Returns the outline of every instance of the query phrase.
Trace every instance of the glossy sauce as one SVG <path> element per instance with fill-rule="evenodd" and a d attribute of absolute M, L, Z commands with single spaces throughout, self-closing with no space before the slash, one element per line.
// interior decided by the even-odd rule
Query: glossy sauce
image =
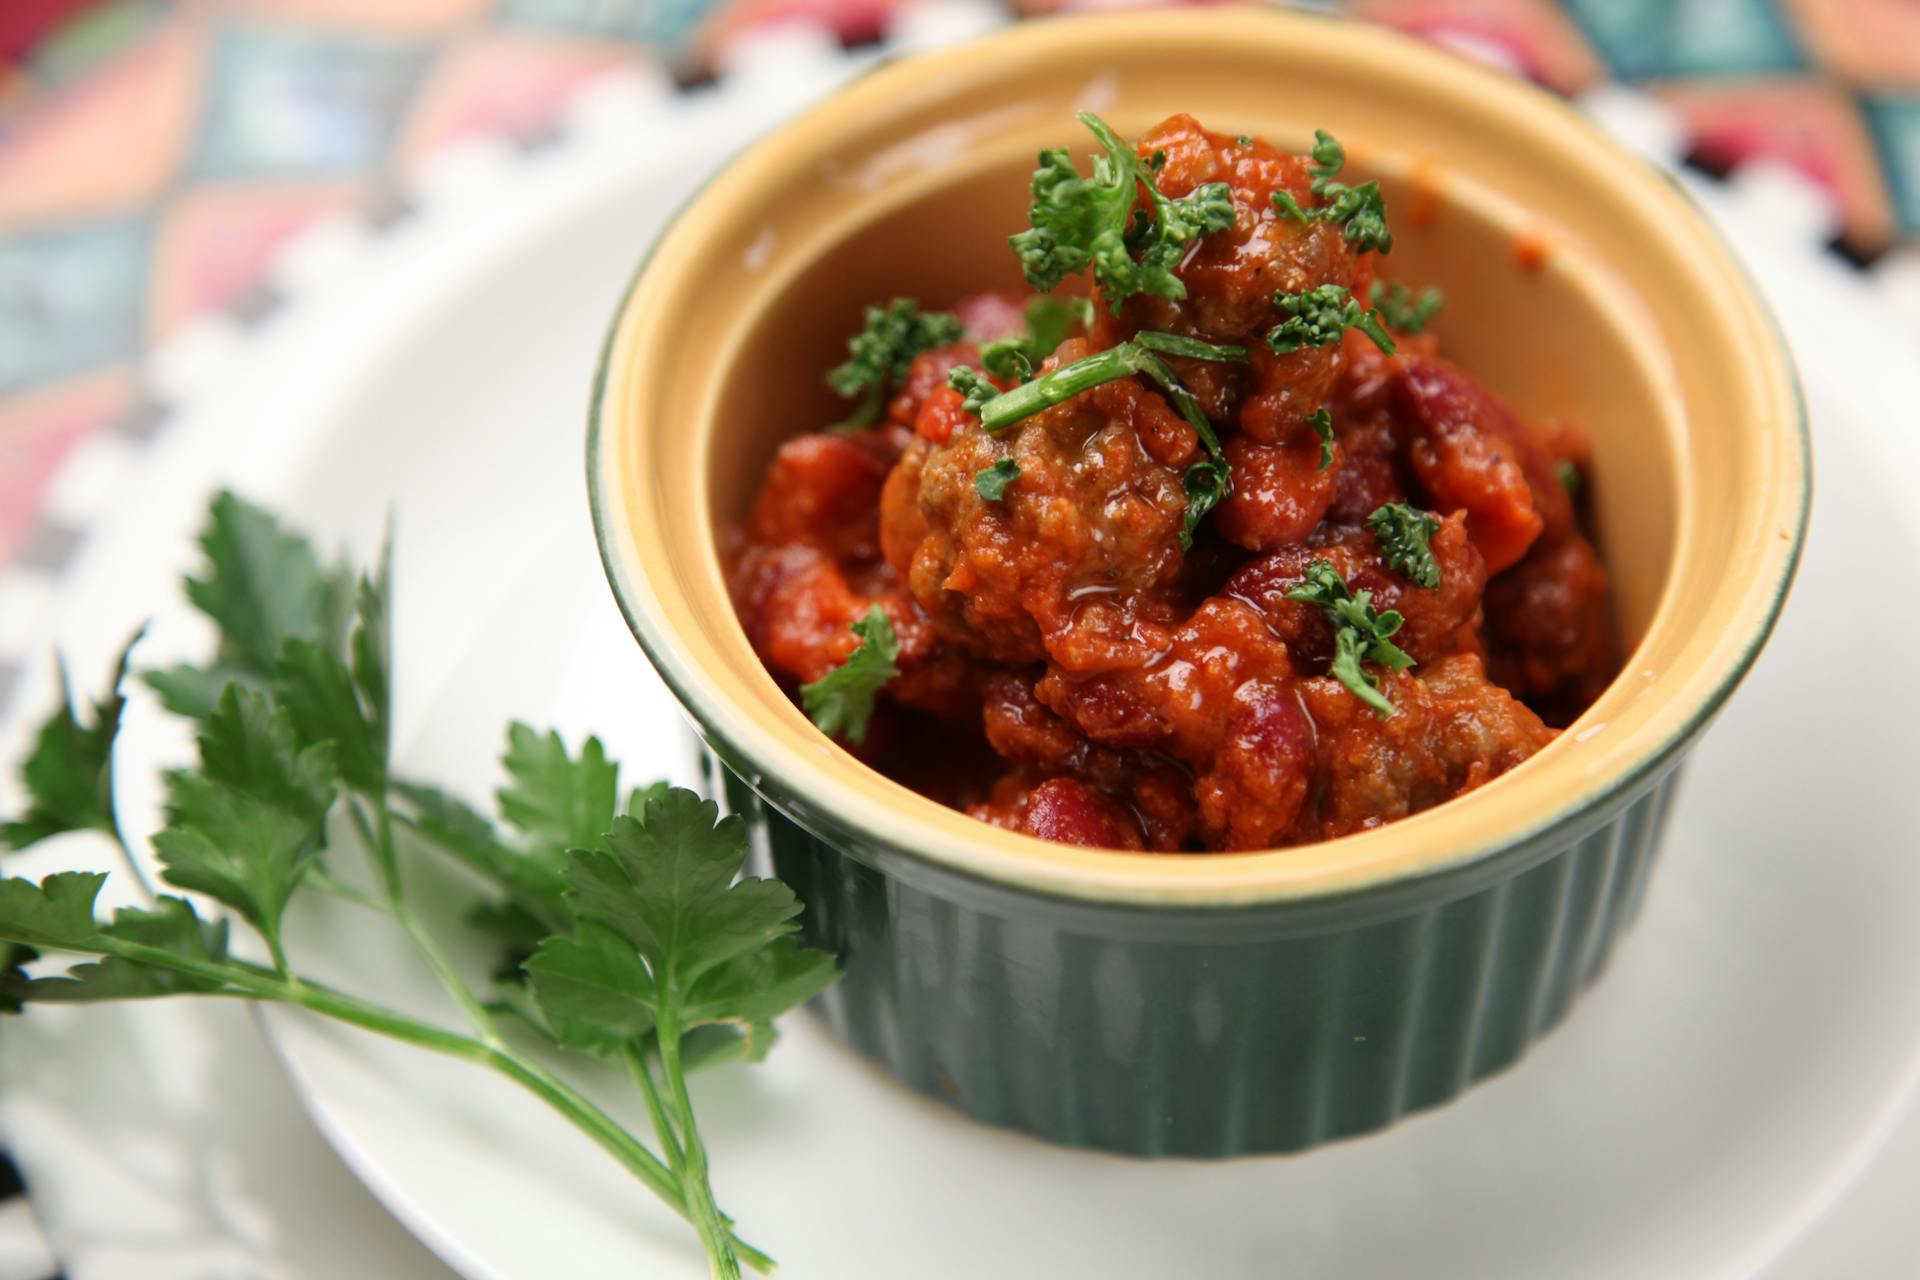
<path fill-rule="evenodd" d="M 872 765 L 992 824 L 1067 843 L 1168 853 L 1273 848 L 1359 832 L 1456 797 L 1526 760 L 1601 690 L 1616 670 L 1606 574 L 1561 477 L 1589 460 L 1577 430 L 1527 422 L 1422 337 L 1404 336 L 1389 358 L 1354 331 L 1336 345 L 1275 356 L 1265 345 L 1274 292 L 1338 283 L 1364 299 L 1376 267 L 1330 224 L 1279 217 L 1270 197 L 1281 188 L 1310 205 L 1307 160 L 1218 135 L 1179 115 L 1139 139 L 1140 154 L 1166 153 L 1158 184 L 1171 197 L 1218 180 L 1233 190 L 1235 225 L 1195 242 L 1179 269 L 1187 298 L 1132 297 L 1048 361 L 1056 367 L 1150 328 L 1249 348 L 1246 365 L 1168 358 L 1222 434 L 1234 486 L 1186 552 L 1178 545 L 1186 507 L 1182 470 L 1203 456 L 1195 430 L 1143 379 L 1107 383 L 990 436 L 945 382 L 948 369 L 979 360 L 975 344 L 1016 325 L 1021 300 L 982 296 L 957 303 L 971 339 L 917 358 L 883 425 L 853 435 L 801 434 L 781 446 L 748 519 L 726 542 L 735 605 L 755 650 L 790 690 L 831 670 L 858 644 L 848 625 L 878 603 L 900 637 L 899 669 L 857 754 Z M 1320 608 L 1286 598 L 1316 558 L 1406 620 L 1394 639 L 1416 662 L 1409 672 L 1376 671 L 1396 714 L 1383 718 L 1328 673 L 1334 635 Z M 1432 542 L 1441 585 L 1423 589 L 1390 568 L 1364 519 L 1383 502 L 1409 502 L 1443 521 Z M 973 477 L 1007 457 L 1021 469 L 1000 502 L 982 498 Z M 1309 415 L 1324 404 L 1334 417 L 1333 464 L 1324 470 Z"/>

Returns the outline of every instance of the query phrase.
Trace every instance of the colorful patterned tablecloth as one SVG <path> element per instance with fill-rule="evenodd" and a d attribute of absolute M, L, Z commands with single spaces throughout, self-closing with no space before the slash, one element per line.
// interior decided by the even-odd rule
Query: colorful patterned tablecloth
<path fill-rule="evenodd" d="M 147 351 L 208 310 L 254 306 L 264 271 L 278 247 L 317 217 L 378 201 L 442 145 L 481 133 L 539 134 L 577 87 L 615 68 L 650 64 L 689 84 L 711 75 L 739 36 L 770 24 L 816 23 L 847 43 L 874 39 L 908 0 L 3 0 L 0 62 L 0 565 L 58 560 L 69 546 L 38 523 L 42 494 L 64 455 L 91 432 L 142 423 L 142 360 Z M 1826 194 L 1837 248 L 1862 263 L 1920 250 L 1920 5 L 1912 0 L 1349 0 L 1348 10 L 1434 39 L 1573 95 L 1613 77 L 1641 86 L 1669 107 L 1687 131 L 1694 162 L 1721 171 L 1764 157 L 1792 166 Z M 1080 7 L 1082 0 L 1012 0 L 1020 16 Z"/>

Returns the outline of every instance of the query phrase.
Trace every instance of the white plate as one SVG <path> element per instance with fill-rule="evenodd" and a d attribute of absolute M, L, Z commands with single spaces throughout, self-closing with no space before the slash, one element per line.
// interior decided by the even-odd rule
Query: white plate
<path fill-rule="evenodd" d="M 718 1071 L 696 1084 L 723 1204 L 792 1277 L 1295 1275 L 1570 1277 L 1752 1275 L 1783 1254 L 1858 1173 L 1899 1115 L 1920 1067 L 1919 866 L 1905 801 L 1920 696 L 1894 665 L 1920 611 L 1901 587 L 1920 558 L 1920 513 L 1905 492 L 1920 457 L 1897 408 L 1920 401 L 1910 339 L 1861 284 L 1794 242 L 1771 243 L 1733 212 L 1732 226 L 1800 342 L 1817 427 L 1818 509 L 1800 582 L 1776 639 L 1695 760 L 1643 920 L 1599 990 L 1524 1064 L 1454 1104 L 1375 1137 L 1300 1156 L 1205 1164 L 1138 1162 L 1059 1150 L 979 1127 L 895 1087 L 798 1017 L 766 1066 Z M 164 594 L 209 478 L 235 479 L 309 526 L 368 547 L 389 504 L 398 512 L 398 756 L 407 771 L 484 794 L 500 726 L 509 715 L 603 735 L 638 777 L 692 777 L 691 742 L 606 597 L 585 516 L 580 448 L 588 373 L 616 293 L 652 231 L 703 169 L 814 84 L 789 87 L 680 116 L 650 156 L 579 143 L 527 161 L 491 189 L 486 216 L 425 220 L 379 244 L 349 290 L 290 315 L 198 405 L 129 517 L 89 546 L 61 632 L 106 640 L 145 609 L 161 609 L 151 661 L 196 637 Z M 446 1260 L 475 1280 L 700 1272 L 690 1233 L 589 1145 L 516 1090 L 479 1072 L 276 1010 L 265 1022 L 319 1123 L 379 1197 Z M 427 976 L 370 920 L 324 905 L 300 918 L 293 944 L 325 977 L 451 1019 Z M 129 753 L 160 759 L 179 739 L 142 716 Z M 618 1079 L 587 1073 L 580 1081 L 639 1126 Z M 272 451 L 243 448 L 267 415 L 280 418 Z"/>

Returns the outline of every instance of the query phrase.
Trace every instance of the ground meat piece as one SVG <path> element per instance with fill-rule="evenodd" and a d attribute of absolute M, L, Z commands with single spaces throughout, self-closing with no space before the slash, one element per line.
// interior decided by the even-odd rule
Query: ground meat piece
<path fill-rule="evenodd" d="M 1320 468 L 1321 446 L 1316 436 L 1288 445 L 1259 444 L 1243 436 L 1233 436 L 1223 446 L 1231 470 L 1232 494 L 1216 508 L 1212 521 L 1217 533 L 1244 548 L 1257 551 L 1283 546 L 1304 539 L 1320 523 L 1334 497 L 1339 475 L 1338 465 Z"/>
<path fill-rule="evenodd" d="M 1312 794 L 1293 835 L 1295 841 L 1326 839 L 1376 827 L 1463 794 L 1518 765 L 1552 740 L 1556 733 L 1505 690 L 1488 681 L 1479 657 L 1457 653 L 1437 660 L 1416 673 L 1381 672 L 1381 689 L 1395 706 L 1395 714 L 1383 718 L 1334 679 L 1323 677 L 1300 681 L 1301 700 L 1317 729 L 1319 740 Z"/>
<path fill-rule="evenodd" d="M 973 342 L 963 341 L 920 353 L 909 365 L 905 379 L 889 405 L 889 419 L 902 427 L 917 428 L 923 407 L 934 393 L 948 391 L 948 376 L 953 368 L 963 366 L 979 367 L 979 350 Z"/>
<path fill-rule="evenodd" d="M 1052 655 L 1071 666 L 1140 661 L 1142 641 L 1127 630 L 1138 616 L 1163 609 L 1154 592 L 1177 579 L 1182 564 L 1178 539 L 1187 501 L 1180 472 L 1149 455 L 1137 425 L 1139 400 L 1158 398 L 1129 380 L 1106 385 L 1025 420 L 996 437 L 970 419 L 957 424 L 947 444 L 916 440 L 889 483 L 883 511 L 882 545 L 916 598 L 953 642 L 1002 662 L 1026 664 Z M 1016 461 L 1021 472 L 998 502 L 980 496 L 974 478 L 1003 457 Z"/>
<path fill-rule="evenodd" d="M 969 808 L 970 815 L 998 826 L 1064 844 L 1137 852 L 1144 848 L 1141 834 L 1133 818 L 1120 803 L 1092 787 L 1070 778 L 1054 778 L 1037 781 L 1030 775 L 1017 772 L 1002 780 L 988 802 Z"/>
<path fill-rule="evenodd" d="M 1255 680 L 1242 685 L 1235 693 L 1235 708 L 1210 767 L 1195 781 L 1201 821 L 1213 848 L 1235 850 L 1263 849 L 1283 843 L 1295 826 L 1309 788 L 1315 754 L 1315 732 L 1290 682 Z"/>
<path fill-rule="evenodd" d="M 1591 544 L 1577 532 L 1533 549 L 1520 563 L 1490 583 L 1485 601 L 1491 672 L 1497 683 L 1545 708 L 1549 718 L 1565 722 L 1591 702 L 1608 683 L 1617 665 L 1609 607 L 1609 578 Z"/>
<path fill-rule="evenodd" d="M 998 671 L 983 684 L 983 720 L 987 742 L 1000 757 L 1039 775 L 1068 775 L 1130 801 L 1149 849 L 1172 852 L 1185 846 L 1196 825 L 1191 780 L 1186 772 L 1161 755 L 1094 744 L 1037 698 L 1029 675 Z"/>
<path fill-rule="evenodd" d="M 1206 600 L 1185 624 L 1171 631 L 1166 651 L 1146 666 L 1077 678 L 1053 668 L 1038 684 L 1036 694 L 1078 732 L 1100 745 L 1163 751 L 1194 768 L 1199 827 L 1210 848 L 1256 848 L 1288 829 L 1304 792 L 1308 761 L 1299 754 L 1299 744 L 1311 740 L 1307 726 L 1289 721 L 1291 663 L 1286 650 L 1253 609 L 1241 601 L 1217 598 Z"/>
<path fill-rule="evenodd" d="M 882 690 L 884 697 L 901 705 L 948 717 L 968 716 L 978 704 L 978 673 L 966 654 L 939 643 L 930 619 L 900 587 L 884 564 L 872 566 L 859 575 L 865 580 L 856 586 L 839 566 L 816 547 L 794 544 L 773 547 L 749 546 L 731 574 L 735 609 L 756 651 L 771 669 L 796 684 L 815 681 L 845 661 L 861 640 L 850 628 L 877 603 L 884 609 L 900 643 L 899 675 Z"/>
<path fill-rule="evenodd" d="M 1038 697 L 1089 738 L 1106 745 L 1159 749 L 1197 766 L 1212 761 L 1240 685 L 1256 679 L 1286 679 L 1292 670 L 1287 651 L 1256 610 L 1238 600 L 1215 598 L 1204 601 L 1186 622 L 1168 632 L 1163 647 L 1145 663 L 1092 675 L 1080 675 L 1052 667 L 1037 685 Z"/>
<path fill-rule="evenodd" d="M 884 432 L 869 431 L 851 435 L 809 434 L 791 438 L 778 449 L 747 524 L 750 539 L 761 544 L 806 544 L 841 559 L 871 558 L 878 554 L 878 501 L 881 488 L 898 452 Z"/>
<path fill-rule="evenodd" d="M 1290 650 L 1295 662 L 1322 670 L 1333 654 L 1332 629 L 1319 605 L 1288 599 L 1286 594 L 1304 581 L 1308 564 L 1325 559 L 1356 594 L 1363 590 L 1371 593 L 1370 603 L 1377 611 L 1398 610 L 1405 619 L 1392 641 L 1420 663 L 1454 649 L 1458 632 L 1478 611 L 1486 578 L 1484 563 L 1469 536 L 1465 515 L 1458 513 L 1444 520 L 1429 545 L 1441 575 L 1437 588 L 1422 588 L 1390 567 L 1370 529 L 1350 529 L 1330 539 L 1288 546 L 1248 563 L 1228 581 L 1222 592 L 1257 609 Z"/>
<path fill-rule="evenodd" d="M 1397 361 L 1392 381 L 1395 407 L 1412 436 L 1409 454 L 1412 467 L 1439 510 L 1466 509 L 1471 533 L 1493 575 L 1517 563 L 1544 530 L 1563 531 L 1572 527 L 1572 508 L 1549 456 L 1526 428 L 1494 394 L 1443 360 L 1428 358 Z"/>

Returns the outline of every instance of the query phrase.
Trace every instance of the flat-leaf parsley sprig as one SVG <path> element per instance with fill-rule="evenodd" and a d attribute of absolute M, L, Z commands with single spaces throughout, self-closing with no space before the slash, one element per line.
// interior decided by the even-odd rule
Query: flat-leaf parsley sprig
<path fill-rule="evenodd" d="M 1365 589 L 1355 594 L 1327 560 L 1314 560 L 1307 567 L 1304 582 L 1287 592 L 1287 598 L 1319 606 L 1335 630 L 1335 654 L 1329 672 L 1362 701 L 1376 710 L 1383 718 L 1395 714 L 1394 706 L 1381 692 L 1377 679 L 1360 664 L 1371 661 L 1401 672 L 1413 666 L 1413 659 L 1389 640 L 1403 626 L 1403 616 L 1394 609 L 1378 614 L 1371 605 L 1371 592 Z"/>
<path fill-rule="evenodd" d="M 42 1003 L 205 995 L 287 1004 L 498 1072 L 540 1098 L 695 1226 L 718 1277 L 771 1268 L 771 1259 L 740 1241 L 716 1206 L 684 1076 L 699 1064 L 765 1054 L 773 1019 L 835 979 L 833 957 L 795 945 L 797 899 L 778 880 L 737 879 L 747 849 L 743 827 L 695 795 L 656 784 L 619 797 L 617 769 L 593 739 L 572 756 L 556 735 L 510 730 L 500 821 L 390 771 L 389 585 L 385 565 L 353 578 L 259 508 L 221 494 L 201 542 L 209 563 L 188 594 L 220 629 L 212 660 L 149 674 L 168 704 L 199 719 L 198 764 L 169 773 L 166 826 L 152 838 L 166 883 L 224 905 L 261 937 L 268 964 L 234 953 L 226 918 L 206 918 L 190 898 L 167 895 L 105 918 L 95 907 L 105 876 L 69 871 L 39 881 L 0 877 L 0 1012 Z M 455 1031 L 300 976 L 281 928 L 290 900 L 313 891 L 333 894 L 392 920 L 463 1011 L 469 1028 Z M 86 718 L 64 697 L 23 766 L 28 812 L 0 830 L 16 848 L 69 830 L 98 830 L 115 836 L 131 866 L 141 861 L 111 813 L 112 751 L 122 709 L 123 654 L 111 688 Z M 493 886 L 472 921 L 501 941 L 503 962 L 490 1000 L 470 985 L 414 908 L 405 853 L 421 844 L 442 851 Z M 583 1049 L 624 1062 L 649 1113 L 662 1156 L 507 1035 L 509 1013 L 557 1047 Z M 336 859 L 351 845 L 367 857 L 372 892 L 350 885 Z M 47 966 L 45 951 L 86 957 L 63 971 Z"/>
<path fill-rule="evenodd" d="M 1048 293 L 1066 279 L 1091 268 L 1100 292 L 1116 315 L 1126 298 L 1141 293 L 1175 300 L 1186 297 L 1186 287 L 1174 271 L 1192 241 L 1232 225 L 1235 213 L 1229 186 L 1223 182 L 1205 183 L 1183 197 L 1169 198 L 1156 185 L 1157 164 L 1146 162 L 1098 116 L 1083 111 L 1077 117 L 1094 135 L 1102 150 L 1091 157 L 1091 177 L 1080 176 L 1066 147 L 1042 151 L 1031 184 L 1030 227 L 1009 238 L 1027 280 L 1037 290 Z M 1141 192 L 1148 196 L 1149 210 L 1135 211 Z"/>
<path fill-rule="evenodd" d="M 1310 190 L 1323 203 L 1311 209 L 1302 207 L 1285 189 L 1275 191 L 1272 198 L 1278 212 L 1301 222 L 1320 220 L 1340 227 L 1344 236 L 1359 251 L 1390 252 L 1394 241 L 1386 223 L 1384 199 L 1376 180 L 1353 186 L 1334 180 L 1344 167 L 1346 156 L 1341 143 L 1325 130 L 1317 130 L 1310 154 L 1313 161 Z"/>

